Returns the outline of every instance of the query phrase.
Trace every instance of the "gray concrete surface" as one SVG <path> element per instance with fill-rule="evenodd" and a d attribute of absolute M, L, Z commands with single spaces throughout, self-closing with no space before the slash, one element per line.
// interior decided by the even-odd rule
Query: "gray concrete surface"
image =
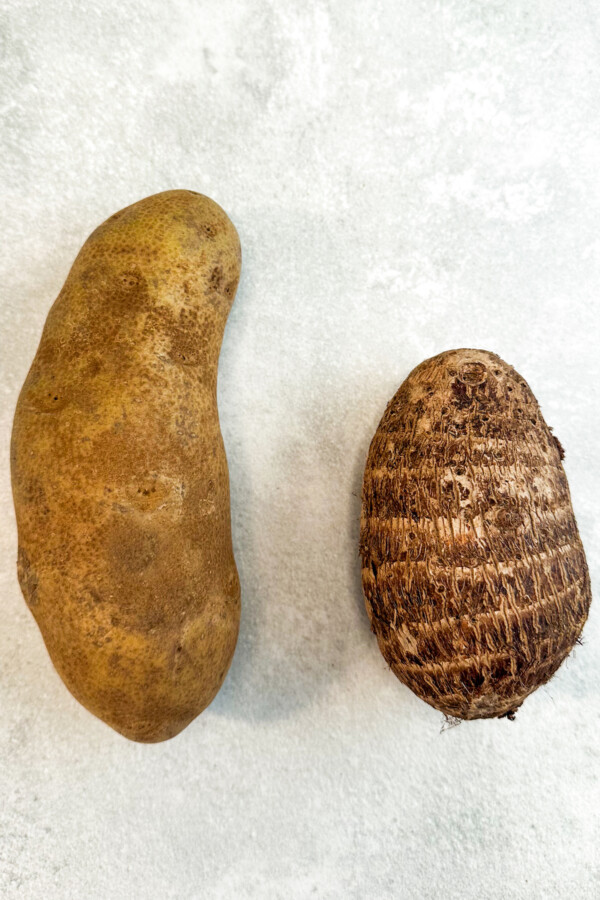
<path fill-rule="evenodd" d="M 475 346 L 497 351 L 527 378 L 566 449 L 566 468 L 594 582 L 599 584 L 598 442 L 600 235 L 600 11 L 593 3 L 549 0 L 374 0 L 154 2 L 4 0 L 0 5 L 1 367 L 0 888 L 2 898 L 137 900 L 239 898 L 378 900 L 500 900 L 599 897 L 599 606 L 593 610 L 581 646 L 553 680 L 528 701 L 515 721 L 470 722 L 440 734 L 443 719 L 395 680 L 379 653 L 362 607 L 357 552 L 360 481 L 368 443 L 389 397 L 415 364 L 444 348 Z M 234 539 L 243 587 L 242 634 L 227 682 L 211 708 L 174 741 L 154 747 L 130 744 L 81 708 L 61 685 L 17 586 L 16 539 L 8 472 L 8 443 L 14 405 L 51 305 L 83 240 L 104 217 L 145 195 L 177 186 L 208 193 L 226 209 L 240 230 L 245 269 L 221 356 L 219 395 L 232 484 Z"/>

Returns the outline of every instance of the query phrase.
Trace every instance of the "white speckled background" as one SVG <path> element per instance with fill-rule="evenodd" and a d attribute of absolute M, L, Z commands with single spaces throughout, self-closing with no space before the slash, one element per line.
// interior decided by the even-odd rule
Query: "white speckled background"
<path fill-rule="evenodd" d="M 444 718 L 411 695 L 387 670 L 363 612 L 357 553 L 360 484 L 367 446 L 387 401 L 414 364 L 452 346 L 481 346 L 499 353 L 525 375 L 567 451 L 566 467 L 594 584 L 600 584 L 599 472 L 600 104 L 600 12 L 593 2 L 545 0 L 303 0 L 155 0 L 4 0 L 0 2 L 1 362 L 0 892 L 2 898 L 125 900 L 282 898 L 286 900 L 497 900 L 600 897 L 600 786 L 599 605 L 593 609 L 583 643 L 550 684 L 528 700 L 515 721 L 470 722 L 440 734 Z M 242 632 L 230 675 L 215 703 L 178 738 L 155 747 L 131 744 L 79 707 L 59 681 L 19 591 L 15 570 L 16 538 L 8 473 L 8 444 L 14 403 L 37 345 L 45 317 L 84 238 L 106 216 L 145 195 L 176 186 L 208 193 L 227 210 L 241 234 L 245 268 L 221 355 L 219 396 L 232 485 L 234 539 L 243 588 Z"/>

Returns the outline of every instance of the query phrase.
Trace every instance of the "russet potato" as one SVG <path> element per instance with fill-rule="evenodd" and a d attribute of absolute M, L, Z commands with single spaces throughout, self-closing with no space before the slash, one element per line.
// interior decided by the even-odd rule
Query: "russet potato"
<path fill-rule="evenodd" d="M 239 280 L 241 257 L 238 233 L 222 209 L 210 199 L 191 191 L 175 190 L 153 195 L 118 212 L 97 228 L 84 244 L 47 319 L 39 347 L 19 398 L 12 433 L 12 479 L 19 537 L 18 570 L 22 591 L 41 631 L 53 663 L 70 691 L 85 707 L 128 738 L 149 743 L 176 735 L 213 700 L 223 681 L 236 645 L 240 611 L 240 588 L 231 543 L 228 471 L 216 404 L 217 366 L 223 331 Z"/>

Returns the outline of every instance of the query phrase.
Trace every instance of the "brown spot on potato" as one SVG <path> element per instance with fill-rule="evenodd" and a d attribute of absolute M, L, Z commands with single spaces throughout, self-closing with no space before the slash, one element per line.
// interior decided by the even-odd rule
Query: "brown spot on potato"
<path fill-rule="evenodd" d="M 223 270 L 221 266 L 215 266 L 212 271 L 210 277 L 208 286 L 210 291 L 219 291 L 223 283 Z"/>
<path fill-rule="evenodd" d="M 142 280 L 140 273 L 132 270 L 131 272 L 125 271 L 118 276 L 118 280 L 125 290 L 132 290 L 140 287 Z"/>
<path fill-rule="evenodd" d="M 172 361 L 181 365 L 188 366 L 195 366 L 199 365 L 202 359 L 202 353 L 203 345 L 206 346 L 206 341 L 200 342 L 199 336 L 197 332 L 189 332 L 185 330 L 176 328 L 170 332 L 170 341 L 169 356 Z"/>
<path fill-rule="evenodd" d="M 127 521 L 120 524 L 114 525 L 108 537 L 109 556 L 115 565 L 128 573 L 138 574 L 148 567 L 156 559 L 158 544 L 158 539 L 156 534 L 149 530 L 147 526 L 141 527 L 131 522 Z"/>

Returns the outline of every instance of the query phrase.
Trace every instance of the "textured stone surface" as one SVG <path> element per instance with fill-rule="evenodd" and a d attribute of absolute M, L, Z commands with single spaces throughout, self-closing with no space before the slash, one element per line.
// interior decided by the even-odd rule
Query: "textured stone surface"
<path fill-rule="evenodd" d="M 454 346 L 488 347 L 522 371 L 566 451 L 565 467 L 594 586 L 599 575 L 598 297 L 600 278 L 600 14 L 591 3 L 552 0 L 330 3 L 171 0 L 164 2 L 13 2 L 0 4 L 2 113 L 0 167 L 2 387 L 0 701 L 0 895 L 9 898 L 198 898 L 478 900 L 596 898 L 599 890 L 599 605 L 593 603 L 582 645 L 551 682 L 529 698 L 515 721 L 469 722 L 441 734 L 442 717 L 398 683 L 379 653 L 364 610 L 357 551 L 362 477 L 368 446 L 390 396 L 419 361 Z M 231 480 L 233 532 L 243 603 L 240 639 L 229 675 L 211 708 L 174 740 L 155 746 L 131 745 L 77 705 L 56 675 L 18 586 L 7 446 L 16 398 L 36 349 L 45 318 L 84 239 L 106 216 L 146 195 L 178 186 L 209 194 L 228 212 L 240 233 L 245 265 L 220 356 L 219 405 Z"/>

